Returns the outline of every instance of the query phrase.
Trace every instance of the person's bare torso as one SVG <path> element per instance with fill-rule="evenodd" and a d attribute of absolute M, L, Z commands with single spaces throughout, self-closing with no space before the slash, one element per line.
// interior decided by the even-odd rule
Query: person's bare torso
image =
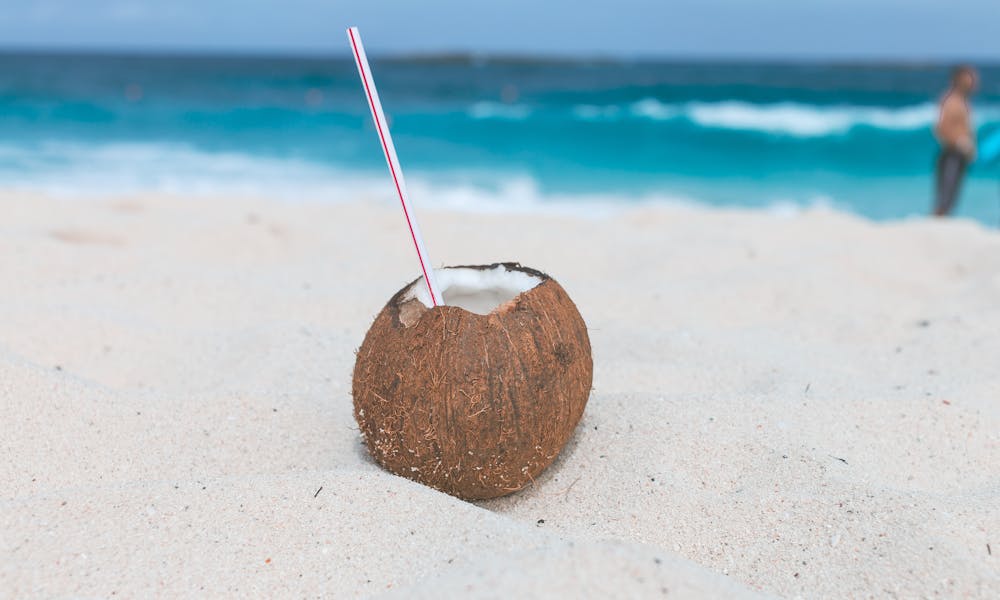
<path fill-rule="evenodd" d="M 967 100 L 962 94 L 952 91 L 943 98 L 940 107 L 940 116 L 935 131 L 937 138 L 942 146 L 960 149 L 966 153 L 971 153 L 974 149 L 974 144 L 971 123 L 970 111 Z"/>

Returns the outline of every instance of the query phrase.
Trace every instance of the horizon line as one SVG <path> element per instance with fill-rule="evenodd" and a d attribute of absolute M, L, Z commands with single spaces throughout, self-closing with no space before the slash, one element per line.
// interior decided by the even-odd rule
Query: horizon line
<path fill-rule="evenodd" d="M 778 65 L 819 64 L 834 66 L 866 66 L 945 67 L 963 63 L 970 63 L 981 66 L 1000 66 L 1000 57 L 902 57 L 889 55 L 853 56 L 822 55 L 818 54 L 794 56 L 770 54 L 750 55 L 745 54 L 685 53 L 578 53 L 454 50 L 437 51 L 385 52 L 373 54 L 374 59 L 384 61 L 444 63 L 478 63 L 487 62 L 510 63 L 603 63 L 607 64 L 624 63 L 766 63 Z M 39 45 L 0 45 L 0 55 L 10 55 L 146 58 L 242 58 L 304 60 L 351 60 L 349 52 L 324 49 L 283 49 L 151 47 L 43 46 Z"/>

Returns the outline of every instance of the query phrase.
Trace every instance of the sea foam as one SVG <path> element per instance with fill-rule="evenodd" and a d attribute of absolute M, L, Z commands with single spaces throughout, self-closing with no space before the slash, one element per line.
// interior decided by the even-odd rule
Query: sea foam
<path fill-rule="evenodd" d="M 854 105 L 811 105 L 793 102 L 758 104 L 741 101 L 667 103 L 653 98 L 645 98 L 625 106 L 615 105 L 578 105 L 571 108 L 574 118 L 586 121 L 609 121 L 627 119 L 646 119 L 656 121 L 685 120 L 701 127 L 799 137 L 819 137 L 844 134 L 855 128 L 865 127 L 890 131 L 912 131 L 931 127 L 937 117 L 937 107 L 932 102 L 892 108 Z M 1000 120 L 1000 107 L 984 106 L 975 111 L 982 123 L 990 123 Z"/>
<path fill-rule="evenodd" d="M 51 141 L 30 145 L 0 145 L 0 188 L 33 190 L 64 197 L 118 196 L 145 193 L 158 193 L 182 195 L 260 197 L 285 201 L 357 202 L 372 201 L 392 204 L 396 202 L 388 174 L 381 169 L 355 169 L 307 160 L 226 152 L 213 152 L 178 143 L 123 143 L 87 144 L 63 141 Z M 529 173 L 461 170 L 432 174 L 409 169 L 406 176 L 410 194 L 420 206 L 484 213 L 570 212 L 584 216 L 600 216 L 621 207 L 643 202 L 690 203 L 692 199 L 664 194 L 564 193 L 546 191 Z"/>
<path fill-rule="evenodd" d="M 473 104 L 468 111 L 469 116 L 475 119 L 523 120 L 529 117 L 531 113 L 531 108 L 522 104 L 509 104 L 485 101 L 481 101 Z"/>
<path fill-rule="evenodd" d="M 893 109 L 877 107 L 845 106 L 818 107 L 794 103 L 783 103 L 758 105 L 744 102 L 731 101 L 715 103 L 690 103 L 684 113 L 692 121 L 702 126 L 728 129 L 749 130 L 806 137 L 821 136 L 847 132 L 855 127 L 871 127 L 894 130 L 910 130 L 930 127 L 936 116 L 936 108 L 931 104 L 922 104 Z"/>

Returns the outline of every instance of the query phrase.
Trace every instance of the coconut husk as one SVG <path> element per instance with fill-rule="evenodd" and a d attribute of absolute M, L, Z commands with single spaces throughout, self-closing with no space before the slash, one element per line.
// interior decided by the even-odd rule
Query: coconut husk
<path fill-rule="evenodd" d="M 454 306 L 426 307 L 416 299 L 405 300 L 409 285 L 394 296 L 380 312 L 358 351 L 353 381 L 355 415 L 370 454 L 385 469 L 464 499 L 486 499 L 512 493 L 532 482 L 560 453 L 581 417 L 592 386 L 592 352 L 585 323 L 564 289 L 551 277 L 511 262 L 473 268 L 518 270 L 538 277 L 542 282 L 483 316 Z"/>

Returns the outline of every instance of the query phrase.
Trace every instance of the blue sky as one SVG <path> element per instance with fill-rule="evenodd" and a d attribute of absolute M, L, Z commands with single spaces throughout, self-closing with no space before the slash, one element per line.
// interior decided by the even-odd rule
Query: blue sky
<path fill-rule="evenodd" d="M 530 54 L 704 57 L 740 57 L 947 60 L 966 58 L 1000 61 L 1000 0 L 608 0 L 603 2 L 554 0 L 257 0 L 0 0 L 0 44 L 7 47 L 76 48 L 311 53 L 345 53 L 343 28 L 351 23 L 361 27 L 371 53 L 466 51 Z"/>

